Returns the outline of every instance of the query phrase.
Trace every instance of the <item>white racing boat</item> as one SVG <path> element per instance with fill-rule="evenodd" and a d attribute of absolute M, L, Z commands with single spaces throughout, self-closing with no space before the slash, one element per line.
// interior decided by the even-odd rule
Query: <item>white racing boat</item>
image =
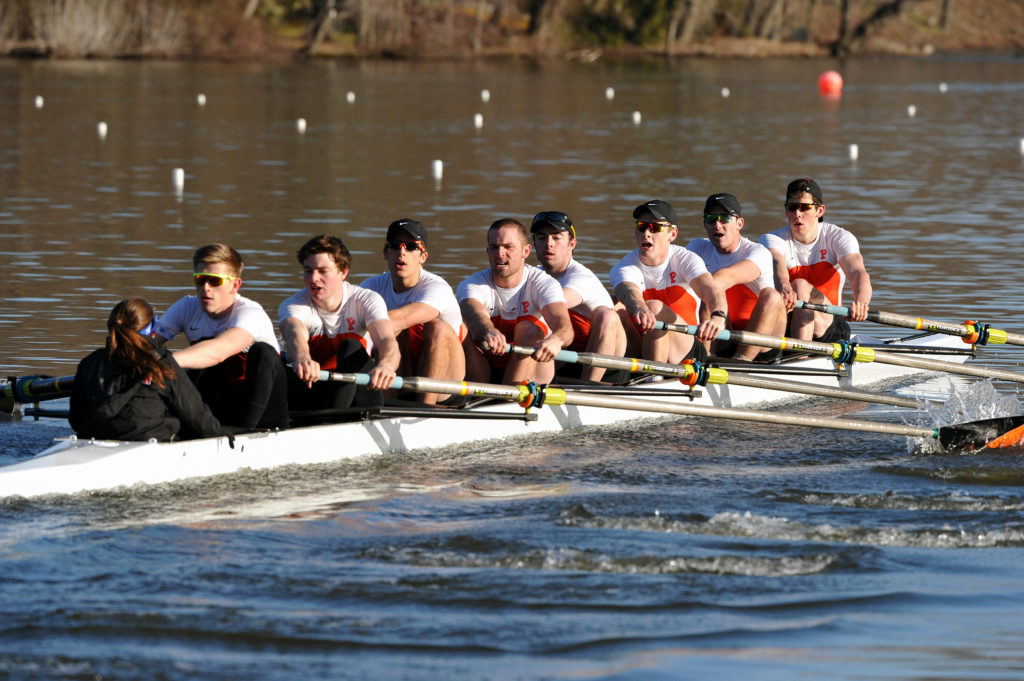
<path fill-rule="evenodd" d="M 56 439 L 51 447 L 27 460 L 0 467 L 0 498 L 15 496 L 30 497 L 49 494 L 69 494 L 143 484 L 155 484 L 231 473 L 246 469 L 267 469 L 285 465 L 323 463 L 367 456 L 465 444 L 476 441 L 558 432 L 586 426 L 606 425 L 666 414 L 642 410 L 551 403 L 528 411 L 509 401 L 481 400 L 456 409 L 389 407 L 363 412 L 361 420 L 297 427 L 282 431 L 167 443 L 85 440 L 70 436 Z M 675 380 L 649 377 L 629 387 L 596 386 L 587 390 L 646 403 L 708 405 L 721 408 L 771 404 L 799 398 L 794 392 L 731 384 L 685 387 Z M 923 369 L 875 362 L 838 364 L 828 357 L 802 357 L 738 375 L 841 389 L 855 389 L 896 378 L 923 373 Z M 914 346 L 949 353 L 971 349 L 956 337 L 934 334 L 922 334 L 886 341 L 894 346 Z M 962 365 L 969 354 L 913 354 Z M 854 338 L 862 342 L 881 343 L 876 339 Z"/>

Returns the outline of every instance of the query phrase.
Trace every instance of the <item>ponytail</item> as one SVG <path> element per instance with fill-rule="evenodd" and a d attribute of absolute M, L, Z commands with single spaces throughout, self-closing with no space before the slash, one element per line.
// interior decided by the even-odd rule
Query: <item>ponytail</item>
<path fill-rule="evenodd" d="M 109 334 L 107 340 L 107 350 L 112 363 L 127 374 L 140 380 L 149 380 L 159 388 L 164 388 L 167 381 L 174 378 L 174 370 L 160 361 L 150 340 L 139 332 L 154 323 L 155 317 L 152 305 L 142 298 L 131 298 L 120 301 L 112 310 L 107 323 Z"/>

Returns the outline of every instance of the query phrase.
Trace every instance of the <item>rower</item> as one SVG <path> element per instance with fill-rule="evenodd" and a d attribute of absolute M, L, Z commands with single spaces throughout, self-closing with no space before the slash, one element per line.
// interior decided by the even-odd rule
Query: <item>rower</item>
<path fill-rule="evenodd" d="M 242 281 L 243 260 L 236 250 L 226 244 L 214 243 L 198 248 L 193 255 L 193 279 L 197 295 L 185 296 L 174 303 L 155 325 L 155 342 L 165 343 L 183 332 L 190 346 L 174 353 L 174 360 L 187 371 L 205 401 L 222 424 L 247 429 L 287 428 L 288 424 L 286 373 L 280 359 L 280 350 L 272 322 L 260 304 L 238 294 Z"/>
<path fill-rule="evenodd" d="M 725 290 L 728 304 L 727 330 L 743 330 L 780 337 L 786 332 L 787 315 L 781 294 L 774 288 L 772 255 L 765 247 L 740 235 L 744 225 L 741 203 L 737 197 L 728 193 L 715 193 L 705 200 L 702 223 L 708 238 L 695 238 L 687 245 L 687 249 L 700 255 L 713 279 Z M 712 342 L 711 349 L 715 355 L 745 361 L 755 360 L 770 361 L 778 357 L 782 352 L 771 348 L 716 341 Z M 706 306 L 701 307 L 701 319 L 707 319 L 709 312 Z"/>
<path fill-rule="evenodd" d="M 853 297 L 849 306 L 850 320 L 865 321 L 873 289 L 856 238 L 851 232 L 823 220 L 826 209 L 818 182 L 809 178 L 799 178 L 789 183 L 786 192 L 785 210 L 788 222 L 787 226 L 762 236 L 760 241 L 773 255 L 776 285 L 790 314 L 788 336 L 800 339 L 832 342 L 849 339 L 850 335 L 849 325 L 844 318 L 805 309 L 794 309 L 797 301 L 841 306 L 844 284 L 849 280 Z"/>
<path fill-rule="evenodd" d="M 620 320 L 614 309 L 614 304 L 604 285 L 592 271 L 574 258 L 577 241 L 576 229 L 568 215 L 559 211 L 543 211 L 534 216 L 530 229 L 533 239 L 534 251 L 544 272 L 555 278 L 561 286 L 565 297 L 573 330 L 573 341 L 566 349 L 619 356 L 624 355 L 626 344 L 625 333 Z M 605 376 L 606 368 L 577 365 L 567 365 L 558 367 L 559 375 L 572 377 L 572 369 L 577 369 L 577 377 L 591 381 L 601 381 Z"/>
<path fill-rule="evenodd" d="M 360 286 L 380 294 L 385 303 L 401 354 L 400 373 L 461 382 L 465 375 L 465 358 L 461 344 L 465 329 L 458 303 L 450 286 L 443 278 L 422 268 L 428 258 L 426 229 L 420 221 L 404 218 L 393 222 L 388 226 L 383 251 L 388 271 L 366 279 Z M 436 404 L 441 396 L 435 393 L 415 393 L 415 400 L 427 404 Z"/>
<path fill-rule="evenodd" d="M 376 292 L 350 284 L 347 280 L 351 266 L 351 255 L 341 239 L 335 236 L 323 234 L 307 240 L 296 253 L 302 267 L 305 286 L 281 303 L 278 309 L 278 323 L 293 370 L 289 375 L 289 399 L 294 409 L 309 410 L 343 409 L 352 406 L 380 406 L 383 394 L 348 385 L 319 382 L 321 370 L 369 373 L 370 379 L 368 389 L 380 392 L 389 388 L 397 375 L 399 352 L 385 302 Z"/>
<path fill-rule="evenodd" d="M 631 356 L 641 355 L 645 359 L 674 363 L 690 358 L 704 362 L 707 353 L 702 343 L 711 341 L 725 329 L 729 306 L 724 290 L 713 278 L 698 255 L 672 243 L 678 235 L 676 212 L 670 204 L 662 200 L 651 200 L 636 207 L 633 213 L 637 248 L 627 255 L 611 270 L 610 279 L 617 302 L 616 307 L 627 336 L 627 354 Z M 695 343 L 692 336 L 654 328 L 659 323 L 698 325 L 697 338 L 701 343 Z M 698 306 L 702 300 L 711 311 L 708 319 L 701 322 L 698 318 Z"/>
<path fill-rule="evenodd" d="M 466 356 L 467 378 L 472 381 L 487 381 L 514 384 L 524 381 L 549 383 L 554 375 L 554 356 L 573 341 L 573 331 L 564 294 L 558 282 L 539 268 L 524 266 L 531 250 L 525 226 L 513 218 L 503 218 L 492 223 L 487 232 L 489 268 L 475 273 L 458 285 L 456 293 L 469 334 L 462 344 Z M 507 354 L 509 343 L 535 348 L 532 356 Z"/>

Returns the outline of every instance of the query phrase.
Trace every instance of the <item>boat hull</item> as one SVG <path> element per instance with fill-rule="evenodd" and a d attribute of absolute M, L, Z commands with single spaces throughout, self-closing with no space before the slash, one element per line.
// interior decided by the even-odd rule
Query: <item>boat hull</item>
<path fill-rule="evenodd" d="M 236 436 L 232 442 L 226 437 L 168 443 L 83 440 L 74 437 L 58 438 L 51 447 L 28 460 L 0 468 L 0 497 L 69 494 L 143 484 L 154 484 L 283 466 L 325 463 L 367 456 L 465 444 L 478 441 L 565 431 L 586 426 L 608 425 L 659 416 L 650 412 L 557 404 L 532 410 L 530 419 L 511 417 L 524 411 L 513 403 L 495 403 L 474 409 L 475 414 L 492 414 L 500 418 L 468 421 L 420 416 L 400 416 L 297 428 L 281 431 Z M 763 405 L 801 398 L 792 393 L 731 385 L 709 385 L 699 389 L 693 398 L 678 395 L 681 385 L 673 380 L 647 382 L 638 387 L 643 400 L 731 407 Z M 831 374 L 787 375 L 785 380 L 844 388 L 863 387 L 877 382 L 925 372 L 910 368 L 872 363 L 838 367 L 828 358 L 808 358 L 792 365 L 801 369 L 827 371 Z M 957 337 L 928 335 L 911 343 L 964 348 Z M 963 362 L 965 355 L 943 356 L 942 360 Z"/>

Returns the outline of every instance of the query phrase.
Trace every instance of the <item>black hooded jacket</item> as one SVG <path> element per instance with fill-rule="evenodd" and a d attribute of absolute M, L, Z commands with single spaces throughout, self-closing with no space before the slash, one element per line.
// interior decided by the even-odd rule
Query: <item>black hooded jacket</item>
<path fill-rule="evenodd" d="M 227 435 L 226 431 L 204 402 L 198 391 L 167 349 L 154 348 L 162 363 L 173 368 L 175 375 L 161 388 L 130 376 L 112 364 L 106 349 L 96 350 L 79 363 L 71 396 L 69 422 L 79 437 L 138 441 L 152 438 L 161 441 Z"/>

